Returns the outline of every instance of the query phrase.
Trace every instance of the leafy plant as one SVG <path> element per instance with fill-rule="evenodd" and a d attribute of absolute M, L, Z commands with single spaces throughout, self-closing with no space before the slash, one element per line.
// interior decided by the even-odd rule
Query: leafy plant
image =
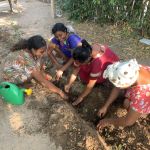
<path fill-rule="evenodd" d="M 149 0 L 57 0 L 57 4 L 59 4 L 62 9 L 67 13 L 70 19 L 72 19 L 83 22 L 83 21 L 90 20 L 99 22 L 102 24 L 109 23 L 114 24 L 118 24 L 122 23 L 127 22 L 134 28 L 143 31 L 141 32 L 146 32 L 150 35 L 150 4 Z"/>

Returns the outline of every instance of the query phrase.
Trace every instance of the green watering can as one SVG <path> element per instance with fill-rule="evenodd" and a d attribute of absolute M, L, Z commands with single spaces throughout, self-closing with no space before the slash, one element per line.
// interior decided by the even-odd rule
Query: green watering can
<path fill-rule="evenodd" d="M 24 99 L 24 93 L 28 94 L 26 95 L 31 95 L 32 93 L 32 89 L 21 89 L 17 86 L 14 84 L 7 82 L 3 82 L 1 83 L 0 84 L 0 96 L 2 96 L 3 100 L 6 102 L 16 105 L 21 105 L 23 104 L 25 100 Z"/>

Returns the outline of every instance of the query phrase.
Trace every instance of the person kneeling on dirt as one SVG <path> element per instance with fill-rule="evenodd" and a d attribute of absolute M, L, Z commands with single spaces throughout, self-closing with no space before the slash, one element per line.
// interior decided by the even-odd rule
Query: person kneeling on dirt
<path fill-rule="evenodd" d="M 75 80 L 77 76 L 77 74 L 79 74 L 81 81 L 82 81 L 87 84 L 86 88 L 73 104 L 73 105 L 77 105 L 82 102 L 85 97 L 89 94 L 96 83 L 98 83 L 99 84 L 104 82 L 105 80 L 103 77 L 103 73 L 107 66 L 119 60 L 118 56 L 107 46 L 98 44 L 97 43 L 90 46 L 88 42 L 86 40 L 82 40 L 82 46 L 76 48 L 73 52 L 74 66 L 75 66 L 72 74 L 66 86 L 65 84 L 65 91 L 68 92 L 71 86 Z"/>
<path fill-rule="evenodd" d="M 132 59 L 132 60 L 124 62 L 117 62 L 113 64 L 108 66 L 103 75 L 104 78 L 108 78 L 115 86 L 105 104 L 99 111 L 98 114 L 99 117 L 103 117 L 106 113 L 109 107 L 114 100 L 118 97 L 119 93 L 122 89 L 126 89 L 125 99 L 124 104 L 125 107 L 128 111 L 126 115 L 126 116 L 118 118 L 102 119 L 97 126 L 98 130 L 99 129 L 112 124 L 117 127 L 119 126 L 123 126 L 124 127 L 133 125 L 139 117 L 143 114 L 149 114 L 150 112 L 150 67 L 146 66 L 143 66 L 139 65 L 135 59 Z"/>
<path fill-rule="evenodd" d="M 57 23 L 53 26 L 52 31 L 52 35 L 53 33 L 55 37 L 51 39 L 51 40 L 48 47 L 48 54 L 52 62 L 59 68 L 56 72 L 56 79 L 58 80 L 62 77 L 63 73 L 73 62 L 72 54 L 72 50 L 78 46 L 82 45 L 81 44 L 81 38 L 77 35 L 73 33 L 62 23 Z M 52 52 L 53 50 L 59 54 L 59 55 L 66 63 L 65 65 L 61 66 L 58 62 L 54 56 Z"/>
<path fill-rule="evenodd" d="M 40 35 L 36 35 L 31 37 L 27 40 L 21 40 L 16 44 L 14 45 L 12 49 L 11 48 L 12 53 L 9 53 L 6 59 L 3 69 L 3 79 L 6 81 L 11 82 L 17 84 L 23 84 L 33 78 L 43 85 L 44 86 L 48 88 L 49 90 L 58 94 L 63 98 L 66 99 L 67 97 L 63 91 L 58 88 L 46 79 L 48 77 L 45 73 L 40 70 L 40 65 L 41 64 L 37 63 L 39 58 L 40 59 L 46 50 L 47 48 L 46 42 Z"/>

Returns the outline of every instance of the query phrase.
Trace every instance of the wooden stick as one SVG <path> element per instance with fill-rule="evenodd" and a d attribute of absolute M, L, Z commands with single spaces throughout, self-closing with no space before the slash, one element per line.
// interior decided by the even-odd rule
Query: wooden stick
<path fill-rule="evenodd" d="M 105 150 L 110 150 L 112 149 L 108 146 L 107 145 L 103 138 L 101 137 L 98 131 L 96 131 L 98 138 L 100 142 L 103 146 Z"/>

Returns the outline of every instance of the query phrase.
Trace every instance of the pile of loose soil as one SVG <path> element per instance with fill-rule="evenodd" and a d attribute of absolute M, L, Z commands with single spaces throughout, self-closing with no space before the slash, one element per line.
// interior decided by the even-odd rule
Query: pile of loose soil
<path fill-rule="evenodd" d="M 108 26 L 106 25 L 102 27 L 100 25 L 88 22 L 84 23 L 77 23 L 70 21 L 66 21 L 65 17 L 60 19 L 60 18 L 56 19 L 56 22 L 63 22 L 66 24 L 72 24 L 76 31 L 81 37 L 86 39 L 91 42 L 97 42 L 108 45 L 119 55 L 121 60 L 127 60 L 132 58 L 136 58 L 138 62 L 146 65 L 150 65 L 150 60 L 149 62 L 150 54 L 150 46 L 139 43 L 139 39 L 142 38 L 138 33 L 133 31 L 128 25 L 118 26 Z M 132 127 L 120 128 L 110 128 L 106 127 L 99 132 L 102 137 L 104 138 L 106 143 L 114 149 L 149 149 L 150 145 L 150 135 L 149 137 L 150 129 L 149 125 L 150 123 L 150 115 L 146 116 L 148 117 L 143 117 L 136 122 Z M 92 128 L 98 122 L 97 113 L 99 109 L 105 102 L 110 93 L 112 87 L 102 86 L 94 88 L 90 94 L 79 106 L 75 108 L 76 110 L 83 119 L 90 123 Z M 107 115 L 104 117 L 119 117 L 124 116 L 127 112 L 122 106 L 124 98 L 122 93 L 121 95 L 113 104 L 110 108 Z M 71 96 L 74 101 L 84 88 L 85 85 L 83 85 L 79 82 L 76 82 L 72 88 Z"/>
<path fill-rule="evenodd" d="M 21 107 L 13 107 L 9 108 L 9 105 L 5 104 L 0 104 L 3 107 L 10 110 L 14 115 L 11 120 L 12 126 L 15 130 L 14 131 L 10 130 L 13 134 L 18 134 L 21 138 L 25 133 L 27 136 L 35 136 L 38 134 L 42 134 L 42 137 L 46 137 L 47 132 L 49 136 L 49 141 L 54 141 L 54 145 L 53 149 L 62 150 L 60 149 L 69 150 L 96 150 L 103 149 L 102 144 L 99 140 L 96 131 L 95 126 L 98 120 L 97 115 L 98 110 L 104 103 L 106 99 L 110 93 L 112 87 L 107 87 L 106 85 L 102 85 L 94 88 L 92 92 L 80 105 L 76 107 L 72 107 L 71 103 L 75 100 L 84 88 L 86 86 L 77 81 L 76 81 L 71 90 L 70 97 L 68 102 L 64 102 L 58 95 L 50 93 L 44 88 L 34 83 L 33 86 L 33 93 L 31 97 L 26 99 L 26 103 Z M 98 25 L 90 23 L 73 23 L 77 32 L 82 37 L 86 39 L 91 42 L 97 42 L 110 45 L 112 49 L 116 51 L 119 55 L 121 59 L 127 59 L 135 57 L 140 61 L 149 64 L 150 50 L 148 46 L 140 44 L 138 41 L 140 37 L 132 31 L 130 27 L 126 26 L 121 27 L 111 26 L 105 26 L 101 27 Z M 137 121 L 134 126 L 123 129 L 121 128 L 109 128 L 107 127 L 101 130 L 99 133 L 108 145 L 115 149 L 149 149 L 150 144 L 149 130 L 150 118 L 149 116 L 146 118 L 142 118 Z M 13 39 L 18 39 L 19 35 L 22 35 L 15 29 L 19 27 L 14 27 L 10 29 L 5 27 L 2 29 L 0 29 L 0 57 L 1 59 L 7 55 L 11 46 L 16 41 Z M 126 114 L 126 110 L 122 108 L 123 97 L 121 96 L 112 106 L 109 111 L 106 117 L 111 117 L 122 116 Z M 62 90 L 69 76 L 65 75 L 62 81 L 54 84 L 58 85 Z M 19 113 L 24 122 L 18 126 L 14 126 L 18 121 Z M 72 22 L 67 22 L 65 18 L 60 18 L 55 20 L 55 22 L 63 22 L 69 24 Z M 5 111 L 1 110 L 2 111 L 3 117 L 7 114 Z M 25 28 L 27 31 L 28 27 L 27 22 Z M 46 31 L 48 30 L 48 26 L 46 24 Z M 35 24 L 38 26 L 38 20 Z M 46 141 L 42 141 L 43 144 Z M 48 150 L 49 147 L 46 145 Z M 29 36 L 32 32 L 28 34 Z M 33 146 L 36 147 L 34 143 Z M 52 72 L 54 73 L 54 69 Z M 39 139 L 41 140 L 41 136 Z M 32 140 L 35 138 L 31 138 Z"/>
<path fill-rule="evenodd" d="M 46 89 L 41 86 L 34 81 L 32 81 L 32 85 L 33 93 L 30 97 L 26 97 L 26 103 L 20 107 L 14 106 L 1 102 L 0 106 L 2 118 L 4 113 L 9 116 L 9 121 L 13 130 L 11 131 L 10 127 L 6 125 L 5 130 L 7 126 L 12 134 L 16 134 L 21 136 L 20 140 L 24 136 L 25 141 L 27 141 L 26 136 L 30 136 L 30 137 L 34 136 L 40 139 L 40 138 L 45 136 L 47 140 L 47 133 L 49 136 L 50 143 L 54 143 L 55 146 L 51 146 L 58 150 L 64 149 L 67 150 L 75 149 L 82 150 L 86 149 L 89 150 L 97 150 L 104 149 L 101 143 L 98 138 L 96 131 L 85 121 L 80 117 L 70 104 L 63 100 L 56 94 L 51 93 Z M 0 43 L 10 42 L 8 41 L 14 37 L 7 30 L 3 30 L 1 36 L 2 41 Z M 8 50 L 4 52 L 1 50 L 6 49 L 5 44 L 2 44 L 2 47 L 0 48 L 1 54 L 6 55 L 10 52 Z M 57 82 L 56 85 L 62 86 L 66 81 L 64 78 L 63 82 Z M 54 67 L 50 71 L 54 73 Z M 44 146 L 42 142 L 39 147 Z M 33 150 L 36 146 L 34 143 Z M 41 135 L 39 137 L 35 135 Z M 11 41 L 9 47 L 10 49 Z M 50 147 L 48 145 L 47 149 Z M 7 35 L 7 38 L 4 37 Z M 0 128 L 2 128 L 1 124 Z M 3 149 L 3 144 L 2 147 Z"/>

